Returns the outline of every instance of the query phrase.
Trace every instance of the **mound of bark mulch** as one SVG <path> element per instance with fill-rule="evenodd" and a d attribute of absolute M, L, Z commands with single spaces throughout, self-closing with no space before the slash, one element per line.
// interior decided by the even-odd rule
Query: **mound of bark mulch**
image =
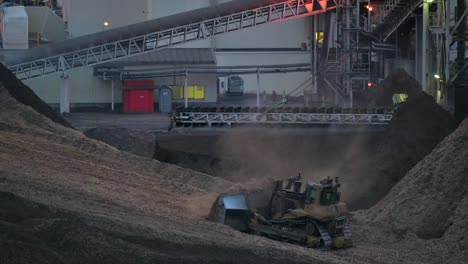
<path fill-rule="evenodd" d="M 72 128 L 72 125 L 63 118 L 46 103 L 39 98 L 31 89 L 19 80 L 16 77 L 9 69 L 4 66 L 5 65 L 0 64 L 0 81 L 3 85 L 14 98 L 19 102 L 32 108 L 41 114 L 45 116 L 53 121 L 62 125 L 66 127 Z"/>
<path fill-rule="evenodd" d="M 379 84 L 371 89 L 369 91 L 367 95 L 368 100 L 368 104 L 373 107 L 390 107 L 394 104 L 392 98 L 394 94 L 406 94 L 410 97 L 417 95 L 422 89 L 420 83 L 408 74 L 405 70 L 401 69 L 397 69 L 390 73 L 388 77 Z"/>
<path fill-rule="evenodd" d="M 419 238 L 426 239 L 443 238 L 445 246 L 451 247 L 455 250 L 461 250 L 468 253 L 468 228 L 466 224 L 468 219 L 468 119 L 461 124 L 459 128 L 438 145 L 435 149 L 412 169 L 392 190 L 388 195 L 367 213 L 368 219 L 374 219 L 375 223 L 386 226 L 398 234 L 415 233 Z"/>
<path fill-rule="evenodd" d="M 152 158 L 154 154 L 155 144 L 155 136 L 151 133 L 146 132 L 139 130 L 129 129 L 125 128 L 107 127 L 99 127 L 97 128 L 90 129 L 84 132 L 87 137 L 101 141 L 106 143 L 118 149 L 137 155 L 149 158 Z"/>
<path fill-rule="evenodd" d="M 434 147 L 453 131 L 459 124 L 452 115 L 435 102 L 433 97 L 423 92 L 413 92 L 409 97 L 408 101 L 398 107 L 390 124 L 387 131 L 383 136 L 380 143 L 375 148 L 376 153 L 369 161 L 364 163 L 354 173 L 362 173 L 362 181 L 355 182 L 353 188 L 357 190 L 360 194 L 353 197 L 350 202 L 352 208 L 357 209 L 368 208 L 376 203 L 387 194 L 394 185 L 413 167 L 421 160 L 432 151 Z M 410 87 L 409 90 L 415 90 L 419 87 Z"/>
<path fill-rule="evenodd" d="M 227 164 L 219 158 L 204 154 L 196 153 L 197 154 L 184 151 L 174 150 L 161 147 L 154 134 L 140 130 L 114 127 L 100 127 L 87 130 L 84 133 L 87 137 L 104 142 L 120 150 L 128 152 L 136 155 L 155 159 L 162 162 L 176 165 L 185 168 L 215 176 L 220 176 L 226 168 Z"/>

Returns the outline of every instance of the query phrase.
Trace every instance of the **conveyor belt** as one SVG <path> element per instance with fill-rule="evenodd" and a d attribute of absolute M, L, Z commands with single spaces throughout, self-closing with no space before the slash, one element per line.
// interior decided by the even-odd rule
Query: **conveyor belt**
<path fill-rule="evenodd" d="M 316 125 L 325 125 L 329 124 L 346 125 L 388 125 L 393 117 L 392 111 L 383 109 L 356 109 L 322 108 L 276 108 L 274 112 L 265 112 L 266 108 L 246 107 L 223 107 L 219 108 L 203 107 L 198 107 L 194 108 L 178 108 L 173 118 L 176 125 L 206 125 L 210 126 L 215 125 L 254 124 Z"/>
<path fill-rule="evenodd" d="M 323 13 L 336 8 L 342 0 L 236 0 L 213 7 L 203 8 L 175 15 L 136 24 L 85 36 L 28 50 L 12 58 L 7 58 L 6 65 L 21 79 L 29 79 L 81 67 L 94 65 L 140 54 L 225 33 L 266 24 Z"/>

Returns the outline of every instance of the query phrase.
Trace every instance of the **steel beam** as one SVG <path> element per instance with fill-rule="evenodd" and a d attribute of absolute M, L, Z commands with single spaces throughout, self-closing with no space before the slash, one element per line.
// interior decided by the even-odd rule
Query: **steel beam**
<path fill-rule="evenodd" d="M 262 65 L 240 66 L 236 66 L 192 67 L 170 68 L 157 68 L 144 70 L 138 69 L 123 69 L 111 67 L 111 68 L 104 67 L 95 69 L 95 76 L 104 79 L 127 79 L 150 78 L 164 77 L 185 76 L 187 72 L 191 75 L 203 74 L 204 75 L 214 75 L 221 76 L 255 74 L 259 73 L 262 74 L 275 74 L 297 72 L 306 72 L 311 71 L 310 64 L 286 64 L 282 65 Z"/>
<path fill-rule="evenodd" d="M 423 3 L 423 11 L 422 32 L 422 62 L 421 64 L 422 68 L 421 75 L 422 73 L 421 79 L 421 83 L 422 89 L 424 92 L 428 92 L 428 55 L 429 57 L 428 51 L 428 47 L 429 41 L 428 37 L 429 25 L 429 4 L 428 0 L 424 0 Z"/>
<path fill-rule="evenodd" d="M 69 113 L 70 113 L 70 80 L 69 76 L 64 73 L 61 77 L 60 99 L 60 114 Z"/>

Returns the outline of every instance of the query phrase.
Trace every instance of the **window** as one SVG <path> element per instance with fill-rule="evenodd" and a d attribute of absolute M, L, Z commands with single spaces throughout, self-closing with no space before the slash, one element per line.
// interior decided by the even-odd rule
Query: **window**
<path fill-rule="evenodd" d="M 315 188 L 314 187 L 310 187 L 308 191 L 306 199 L 306 203 L 314 203 L 314 200 L 315 202 L 317 192 Z"/>
<path fill-rule="evenodd" d="M 334 204 L 338 202 L 338 196 L 336 191 L 331 189 L 326 189 L 322 191 L 322 193 L 320 203 L 323 206 L 328 206 Z"/>
<path fill-rule="evenodd" d="M 205 86 L 191 85 L 187 87 L 187 91 L 188 99 L 197 100 L 201 100 L 205 99 Z M 184 91 L 185 91 L 183 84 L 178 86 L 170 86 L 173 90 L 173 99 L 185 99 Z"/>

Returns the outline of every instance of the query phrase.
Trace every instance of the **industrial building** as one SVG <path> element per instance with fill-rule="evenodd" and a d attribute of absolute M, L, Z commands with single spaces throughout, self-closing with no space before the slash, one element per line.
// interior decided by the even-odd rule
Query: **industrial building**
<path fill-rule="evenodd" d="M 254 94 L 258 98 L 251 106 L 268 106 L 259 98 L 263 95 L 277 94 L 302 98 L 303 106 L 362 107 L 366 100 L 364 95 L 397 68 L 402 68 L 421 83 L 424 90 L 452 112 L 466 108 L 466 66 L 465 62 L 466 36 L 466 25 L 464 1 L 451 0 L 403 1 L 396 0 L 376 1 L 345 0 L 253 1 L 180 0 L 176 1 L 152 0 L 125 1 L 121 0 L 64 0 L 43 2 L 27 1 L 11 1 L 15 4 L 26 4 L 22 13 L 28 23 L 23 25 L 8 23 L 9 10 L 22 10 L 4 3 L 3 61 L 45 101 L 64 112 L 92 109 L 111 110 L 121 109 L 123 90 L 136 88 L 123 86 L 125 80 L 152 80 L 152 88 L 171 87 L 174 106 L 215 105 L 229 89 L 229 77 L 239 76 L 243 83 L 242 94 Z M 28 37 L 14 47 L 9 42 L 8 27 L 16 27 L 29 32 Z M 158 104 L 160 92 L 154 92 L 154 103 Z M 115 43 L 113 50 L 105 47 L 104 43 Z"/>

